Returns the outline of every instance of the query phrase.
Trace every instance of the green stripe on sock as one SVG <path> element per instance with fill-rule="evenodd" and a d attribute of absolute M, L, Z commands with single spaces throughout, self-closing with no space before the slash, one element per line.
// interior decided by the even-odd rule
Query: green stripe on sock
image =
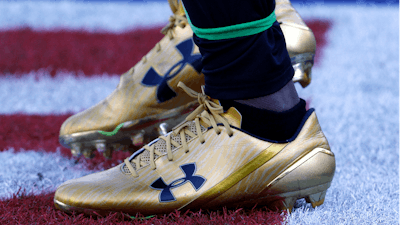
<path fill-rule="evenodd" d="M 185 8 L 186 15 L 189 23 L 193 31 L 198 37 L 209 40 L 218 40 L 234 38 L 239 37 L 248 36 L 263 32 L 271 27 L 276 20 L 275 10 L 267 17 L 263 19 L 258 20 L 244 23 L 222 27 L 214 28 L 198 28 L 192 24 L 188 14 Z"/>

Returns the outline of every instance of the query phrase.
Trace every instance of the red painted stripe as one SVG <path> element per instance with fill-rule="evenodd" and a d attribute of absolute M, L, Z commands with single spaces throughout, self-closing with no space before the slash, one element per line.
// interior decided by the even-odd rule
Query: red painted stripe
<path fill-rule="evenodd" d="M 308 21 L 305 21 L 306 23 L 313 32 L 315 36 L 317 45 L 315 60 L 315 66 L 319 66 L 320 60 L 323 56 L 323 52 L 324 48 L 327 43 L 327 33 L 331 27 L 332 26 L 332 22 L 328 20 L 312 20 Z"/>
<path fill-rule="evenodd" d="M 105 33 L 92 33 L 85 31 L 70 31 L 66 30 L 50 31 L 45 31 L 39 32 L 25 27 L 25 29 L 12 30 L 0 32 L 0 73 L 24 73 L 41 69 L 48 69 L 51 75 L 55 75 L 58 70 L 65 70 L 71 72 L 77 72 L 81 71 L 87 75 L 107 73 L 110 74 L 121 74 L 125 72 L 142 58 L 163 36 L 159 31 L 162 28 L 129 31 L 121 34 Z"/>
<path fill-rule="evenodd" d="M 142 58 L 163 36 L 159 31 L 161 28 L 155 28 L 144 30 L 139 30 L 129 31 L 120 34 L 110 33 L 93 33 L 82 30 L 78 31 L 59 30 L 57 31 L 34 31 L 28 28 L 23 29 L 0 31 L 0 74 L 20 74 L 47 68 L 51 75 L 55 75 L 57 71 L 63 70 L 70 72 L 77 72 L 81 71 L 86 75 L 101 74 L 105 73 L 112 74 L 121 74 L 125 72 Z M 326 43 L 325 35 L 330 26 L 330 22 L 321 20 L 311 20 L 306 22 L 311 29 L 313 30 L 317 40 L 317 46 L 316 65 L 318 63 L 323 47 Z"/>
<path fill-rule="evenodd" d="M 25 150 L 36 149 L 43 149 L 46 151 L 55 152 L 60 145 L 58 143 L 58 139 L 59 129 L 63 122 L 71 115 L 64 115 L 60 116 L 52 115 L 45 116 L 35 115 L 25 115 L 17 114 L 15 115 L 0 115 L 0 132 L 0 142 L 1 150 L 12 148 L 16 150 L 25 149 Z"/>
<path fill-rule="evenodd" d="M 36 195 L 28 195 L 21 191 L 9 199 L 0 201 L 0 224 L 4 225 L 25 224 L 86 224 L 90 225 L 105 224 L 159 224 L 177 224 L 181 225 L 204 224 L 213 224 L 217 225 L 228 224 L 243 224 L 245 220 L 245 224 L 281 224 L 286 216 L 286 212 L 282 213 L 275 211 L 271 211 L 267 209 L 263 208 L 244 209 L 240 208 L 236 210 L 228 210 L 224 209 L 220 211 L 213 211 L 209 212 L 205 210 L 194 212 L 187 211 L 185 212 L 176 211 L 164 216 L 156 216 L 145 220 L 139 219 L 132 219 L 129 215 L 120 213 L 111 213 L 107 216 L 89 217 L 82 214 L 75 214 L 69 215 L 55 209 L 53 201 L 54 193 Z M 134 217 L 144 218 L 140 215 L 130 215 Z"/>
<path fill-rule="evenodd" d="M 0 152 L 12 148 L 16 151 L 25 150 L 30 150 L 50 152 L 55 152 L 58 150 L 67 157 L 71 157 L 70 150 L 61 146 L 58 141 L 59 131 L 62 124 L 70 115 L 49 115 L 45 116 L 37 115 L 27 115 L 18 114 L 14 115 L 0 115 Z M 130 156 L 129 152 L 118 151 L 113 154 L 111 159 L 107 160 L 101 155 L 96 152 L 96 156 L 92 160 L 87 160 L 82 157 L 78 160 L 87 161 L 88 165 L 88 169 L 98 169 L 109 168 L 122 162 L 126 158 Z"/>

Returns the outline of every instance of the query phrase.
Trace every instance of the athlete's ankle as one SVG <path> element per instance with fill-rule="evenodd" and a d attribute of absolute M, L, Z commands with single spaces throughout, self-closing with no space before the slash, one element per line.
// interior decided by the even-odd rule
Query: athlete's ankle
<path fill-rule="evenodd" d="M 300 99 L 295 88 L 293 81 L 289 81 L 285 86 L 278 91 L 270 95 L 265 96 L 252 99 L 240 100 L 234 100 L 237 102 L 257 108 L 264 109 L 277 112 L 281 112 L 289 110 L 295 106 L 299 103 Z"/>

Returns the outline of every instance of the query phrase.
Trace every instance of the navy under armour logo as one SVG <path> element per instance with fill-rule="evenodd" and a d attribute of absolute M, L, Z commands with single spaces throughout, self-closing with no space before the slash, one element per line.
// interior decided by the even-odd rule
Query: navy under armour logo
<path fill-rule="evenodd" d="M 195 46 L 191 38 L 177 45 L 176 47 L 180 53 L 183 57 L 183 59 L 174 65 L 168 70 L 164 76 L 159 75 L 152 67 L 148 70 L 143 79 L 141 83 L 146 86 L 158 86 L 157 91 L 157 98 L 160 103 L 168 100 L 176 96 L 176 94 L 171 88 L 168 84 L 168 81 L 174 77 L 184 68 L 186 64 L 191 64 L 196 71 L 200 73 L 201 69 L 202 69 L 201 56 L 199 53 L 195 54 L 193 52 Z"/>
<path fill-rule="evenodd" d="M 207 180 L 201 176 L 197 175 L 194 175 L 196 170 L 196 166 L 195 163 L 189 163 L 191 164 L 187 164 L 180 166 L 181 169 L 185 175 L 185 177 L 180 178 L 173 181 L 169 184 L 167 185 L 160 176 L 160 178 L 159 178 L 150 185 L 153 188 L 157 190 L 161 190 L 161 193 L 159 195 L 159 201 L 162 202 L 166 202 L 175 201 L 176 199 L 172 193 L 170 189 L 178 187 L 188 182 L 190 182 L 195 190 L 198 191 L 205 182 Z"/>

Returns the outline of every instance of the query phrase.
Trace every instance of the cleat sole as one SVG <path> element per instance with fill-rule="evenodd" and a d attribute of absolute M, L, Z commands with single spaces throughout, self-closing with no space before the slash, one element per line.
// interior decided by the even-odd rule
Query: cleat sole
<path fill-rule="evenodd" d="M 297 200 L 301 199 L 305 199 L 307 203 L 311 203 L 313 208 L 314 208 L 323 204 L 324 202 L 327 189 L 330 187 L 331 183 L 330 182 L 325 184 L 319 185 L 314 187 L 293 192 L 285 193 L 277 195 L 271 197 L 275 199 L 280 199 L 275 201 L 270 205 L 274 206 L 270 209 L 278 209 L 280 210 L 292 212 L 295 204 Z"/>
<path fill-rule="evenodd" d="M 261 207 L 264 206 L 272 210 L 283 211 L 287 211 L 291 213 L 297 200 L 305 198 L 306 200 L 312 198 L 316 196 L 323 196 L 323 198 L 316 202 L 313 206 L 314 208 L 321 205 L 324 201 L 325 196 L 322 192 L 326 193 L 326 189 L 330 186 L 330 183 L 325 184 L 310 188 L 306 190 L 301 190 L 298 192 L 284 193 L 279 195 L 269 196 L 257 200 L 235 203 L 225 206 L 229 209 L 234 209 L 238 207 L 244 207 L 251 208 L 256 205 Z M 66 204 L 54 199 L 54 204 L 56 208 L 70 214 L 74 213 L 84 213 L 88 215 L 107 215 L 115 211 L 110 210 L 95 210 L 91 209 L 72 206 Z M 316 192 L 312 194 L 302 195 L 298 193 L 300 192 L 304 193 L 302 194 Z M 220 208 L 210 208 L 210 210 L 216 210 Z M 322 189 L 325 189 L 324 191 L 317 191 Z"/>

